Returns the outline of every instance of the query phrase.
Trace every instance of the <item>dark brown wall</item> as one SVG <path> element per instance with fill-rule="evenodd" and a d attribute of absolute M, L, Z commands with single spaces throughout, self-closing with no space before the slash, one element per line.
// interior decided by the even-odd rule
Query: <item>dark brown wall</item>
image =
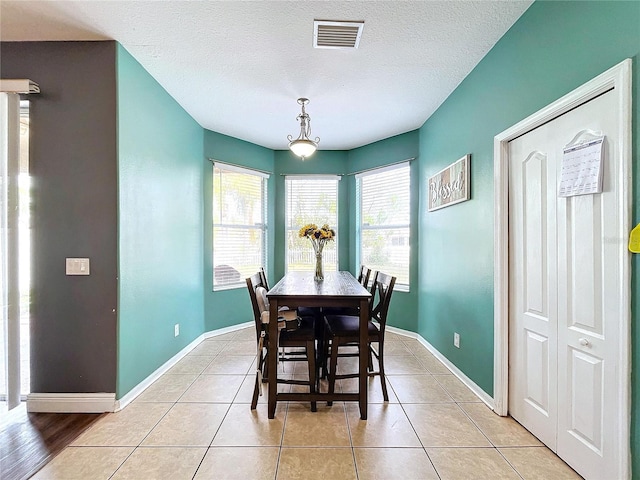
<path fill-rule="evenodd" d="M 0 77 L 5 78 L 28 78 L 40 84 L 42 94 L 30 96 L 31 104 L 30 172 L 32 179 L 32 226 L 31 391 L 47 393 L 82 392 L 115 392 L 116 385 L 117 271 L 117 150 L 116 127 L 116 42 L 6 42 L 0 44 Z M 89 257 L 91 261 L 91 276 L 65 276 L 65 257 Z"/>

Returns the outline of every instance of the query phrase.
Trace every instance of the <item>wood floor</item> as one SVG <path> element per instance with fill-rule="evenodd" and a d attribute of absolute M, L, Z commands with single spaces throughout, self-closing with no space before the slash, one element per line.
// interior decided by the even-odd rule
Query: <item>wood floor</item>
<path fill-rule="evenodd" d="M 95 421 L 104 414 L 64 414 L 42 413 L 27 413 L 24 403 L 11 411 L 0 415 L 0 479 L 5 480 L 22 480 L 30 477 Z"/>

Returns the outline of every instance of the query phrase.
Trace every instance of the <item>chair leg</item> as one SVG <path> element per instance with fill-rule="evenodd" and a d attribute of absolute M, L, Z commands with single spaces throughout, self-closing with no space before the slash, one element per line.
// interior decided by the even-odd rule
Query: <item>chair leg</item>
<path fill-rule="evenodd" d="M 262 378 L 262 382 L 266 382 L 266 367 L 268 362 L 266 362 L 266 356 L 262 350 L 261 350 L 256 360 L 257 364 L 257 368 L 256 377 L 253 394 L 251 405 L 251 410 L 256 409 L 257 404 L 261 386 L 260 384 L 261 380 L 258 372 L 263 372 Z"/>
<path fill-rule="evenodd" d="M 316 353 L 316 391 L 319 391 L 319 381 L 322 377 L 322 373 L 324 362 L 323 358 L 324 352 L 324 337 L 320 336 L 317 340 Z"/>
<path fill-rule="evenodd" d="M 338 346 L 338 342 L 336 337 L 332 338 L 331 353 L 329 373 L 329 380 L 328 393 L 333 394 L 335 389 L 336 373 L 337 368 Z M 331 406 L 333 402 L 328 400 L 327 405 Z"/>
<path fill-rule="evenodd" d="M 256 376 L 253 394 L 251 405 L 251 410 L 252 410 L 256 409 L 258 400 L 260 386 L 259 384 L 260 380 L 258 375 L 256 373 Z"/>
<path fill-rule="evenodd" d="M 262 360 L 261 360 L 263 367 L 262 366 L 263 376 L 263 381 L 264 383 L 268 382 L 269 374 L 269 364 L 268 359 L 270 351 L 267 348 L 266 354 L 262 356 Z"/>
<path fill-rule="evenodd" d="M 382 340 L 378 344 L 378 354 L 379 372 L 381 383 L 383 394 L 384 401 L 387 402 L 389 401 L 386 383 L 386 378 L 384 370 L 384 349 Z"/>
<path fill-rule="evenodd" d="M 325 328 L 323 338 L 323 348 L 321 356 L 322 356 L 322 362 L 321 367 L 323 372 L 321 378 L 328 379 L 328 368 L 329 346 L 329 337 L 327 332 L 326 325 Z"/>
<path fill-rule="evenodd" d="M 315 340 L 307 342 L 306 349 L 306 354 L 308 363 L 309 381 L 309 385 L 310 393 L 315 393 L 316 380 L 315 349 Z M 316 413 L 317 409 L 317 405 L 316 401 L 311 401 L 311 411 Z"/>

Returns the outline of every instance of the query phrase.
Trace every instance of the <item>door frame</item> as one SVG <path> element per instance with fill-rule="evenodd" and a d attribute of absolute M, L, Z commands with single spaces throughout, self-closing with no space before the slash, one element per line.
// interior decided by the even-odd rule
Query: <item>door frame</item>
<path fill-rule="evenodd" d="M 622 287 L 619 298 L 620 303 L 626 306 L 619 325 L 618 382 L 621 387 L 617 400 L 617 445 L 621 450 L 618 456 L 620 463 L 620 471 L 630 477 L 630 450 L 631 364 L 631 302 L 630 289 L 631 281 L 630 254 L 626 248 L 626 243 L 631 225 L 632 199 L 632 150 L 631 59 L 627 59 L 494 137 L 494 411 L 504 417 L 508 412 L 509 307 L 509 202 L 509 163 L 508 142 L 538 127 L 610 90 L 616 95 L 621 133 L 618 143 L 621 159 L 618 172 L 623 180 L 620 196 L 623 200 L 619 207 L 620 231 L 615 234 L 625 246 L 626 255 L 623 255 L 619 267 Z"/>

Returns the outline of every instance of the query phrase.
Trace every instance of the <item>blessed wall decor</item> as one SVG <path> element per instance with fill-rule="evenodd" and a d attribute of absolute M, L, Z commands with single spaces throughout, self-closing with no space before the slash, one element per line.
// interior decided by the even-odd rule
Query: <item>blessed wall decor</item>
<path fill-rule="evenodd" d="M 469 174 L 470 154 L 468 154 L 429 178 L 428 185 L 429 198 L 428 205 L 428 211 L 432 211 L 458 203 L 468 200 L 470 198 L 469 191 L 469 185 L 470 181 Z"/>

